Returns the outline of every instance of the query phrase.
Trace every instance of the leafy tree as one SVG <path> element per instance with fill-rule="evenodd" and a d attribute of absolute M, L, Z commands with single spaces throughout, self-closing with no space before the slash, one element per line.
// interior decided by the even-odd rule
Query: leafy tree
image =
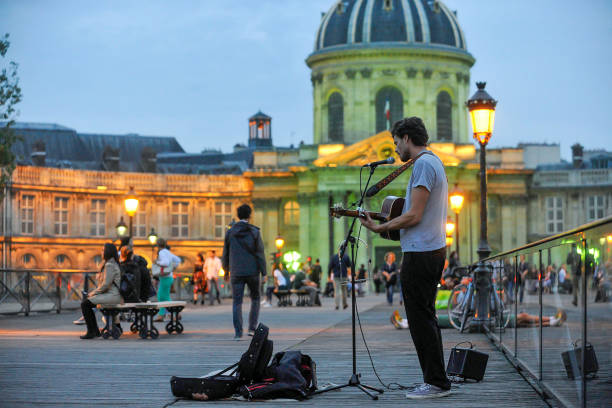
<path fill-rule="evenodd" d="M 4 66 L 4 61 L 1 62 L 3 66 L 0 75 L 0 162 L 0 198 L 4 193 L 4 188 L 10 180 L 11 175 L 15 167 L 15 156 L 11 150 L 12 145 L 18 140 L 11 128 L 18 113 L 15 109 L 15 105 L 21 101 L 21 90 L 17 73 L 18 64 L 12 61 L 8 63 L 8 67 Z M 4 59 L 10 45 L 9 38 L 9 34 L 5 34 L 0 40 L 0 56 Z"/>

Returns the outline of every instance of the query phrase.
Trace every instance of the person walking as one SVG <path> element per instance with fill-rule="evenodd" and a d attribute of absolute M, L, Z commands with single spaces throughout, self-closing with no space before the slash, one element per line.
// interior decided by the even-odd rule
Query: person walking
<path fill-rule="evenodd" d="M 387 252 L 385 256 L 385 261 L 381 269 L 383 278 L 385 282 L 387 301 L 389 305 L 393 304 L 394 287 L 396 286 L 397 282 L 397 266 L 395 263 L 395 254 L 392 252 Z"/>
<path fill-rule="evenodd" d="M 379 224 L 373 221 L 367 213 L 360 221 L 368 229 L 376 233 L 400 229 L 400 241 L 403 254 L 400 276 L 404 305 L 411 335 L 416 349 L 423 375 L 424 383 L 406 394 L 407 399 L 419 399 L 443 397 L 450 394 L 451 384 L 446 374 L 441 333 L 436 316 L 435 303 L 438 284 L 441 278 L 446 258 L 445 225 L 447 217 L 448 185 L 443 163 L 437 156 L 427 149 L 428 135 L 422 119 L 410 116 L 393 124 L 392 134 L 397 153 L 402 161 L 414 160 L 412 171 L 406 191 L 404 208 L 401 215 L 387 222 Z"/>
<path fill-rule="evenodd" d="M 581 282 L 582 268 L 582 260 L 580 255 L 577 251 L 577 245 L 572 242 L 570 251 L 567 256 L 566 263 L 569 269 L 572 282 L 573 292 L 572 290 L 573 298 L 572 303 L 576 308 L 578 305 L 578 300 L 579 292 L 582 286 Z"/>
<path fill-rule="evenodd" d="M 320 264 L 320 260 L 316 259 L 315 263 L 312 267 L 310 274 L 310 278 L 309 279 L 316 284 L 318 288 L 320 288 L 322 271 L 322 268 Z"/>
<path fill-rule="evenodd" d="M 87 329 L 86 335 L 79 336 L 82 339 L 92 339 L 101 335 L 98 327 L 97 322 L 93 309 L 99 304 L 117 304 L 123 302 L 119 289 L 121 274 L 119 264 L 119 257 L 116 246 L 111 243 L 104 244 L 103 257 L 104 262 L 99 273 L 96 275 L 97 287 L 82 300 L 81 308 Z M 118 318 L 116 315 L 114 323 L 121 330 Z"/>
<path fill-rule="evenodd" d="M 266 262 L 263 242 L 259 228 L 249 223 L 252 211 L 250 205 L 244 204 L 237 208 L 238 221 L 228 230 L 225 236 L 222 260 L 222 266 L 225 272 L 225 280 L 231 279 L 233 303 L 232 310 L 235 333 L 234 340 L 240 340 L 243 335 L 242 305 L 245 285 L 248 286 L 251 298 L 251 305 L 248 324 L 249 336 L 253 335 L 257 325 L 260 305 L 260 276 L 266 276 Z"/>
<path fill-rule="evenodd" d="M 158 257 L 155 263 L 160 267 L 159 282 L 158 292 L 157 293 L 159 302 L 167 301 L 171 301 L 170 293 L 173 281 L 173 270 L 182 262 L 180 258 L 172 253 L 169 249 L 166 240 L 162 238 L 157 238 L 157 245 L 159 249 L 158 253 Z M 166 308 L 160 308 L 159 312 L 154 321 L 159 322 L 163 321 L 166 313 Z"/>
<path fill-rule="evenodd" d="M 207 283 L 204 271 L 204 259 L 202 254 L 198 253 L 194 266 L 193 279 L 192 277 L 193 287 L 193 304 L 196 305 L 198 300 L 199 295 L 201 292 L 201 305 L 204 305 L 207 286 Z"/>
<path fill-rule="evenodd" d="M 328 270 L 328 274 L 333 282 L 335 303 L 335 309 L 338 310 L 340 306 L 341 301 L 344 310 L 348 307 L 347 300 L 347 280 L 351 277 L 352 265 L 350 259 L 347 253 L 341 258 L 341 249 L 339 249 L 337 254 L 333 255 L 330 260 Z"/>
<path fill-rule="evenodd" d="M 216 256 L 216 252 L 212 250 L 207 258 L 204 265 L 204 270 L 208 284 L 209 298 L 209 304 L 212 306 L 215 298 L 213 295 L 213 288 L 215 289 L 216 299 L 219 305 L 221 304 L 219 288 L 218 281 L 218 274 L 222 267 L 221 260 Z"/>

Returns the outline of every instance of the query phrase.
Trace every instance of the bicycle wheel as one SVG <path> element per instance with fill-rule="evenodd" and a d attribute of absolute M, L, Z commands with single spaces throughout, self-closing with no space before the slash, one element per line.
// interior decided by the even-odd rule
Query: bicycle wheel
<path fill-rule="evenodd" d="M 509 323 L 511 315 L 511 308 L 502 300 L 505 298 L 504 289 L 498 291 L 494 289 L 491 293 L 492 299 L 492 305 L 494 306 L 493 313 L 495 317 L 495 328 L 506 328 Z"/>
<path fill-rule="evenodd" d="M 448 302 L 447 310 L 450 324 L 456 329 L 460 331 L 464 313 L 470 314 L 468 299 L 468 286 L 461 284 L 454 287 L 451 292 Z"/>

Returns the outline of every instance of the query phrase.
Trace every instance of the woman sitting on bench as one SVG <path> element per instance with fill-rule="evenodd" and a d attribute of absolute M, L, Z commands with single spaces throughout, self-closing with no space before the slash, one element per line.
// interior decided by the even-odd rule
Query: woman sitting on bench
<path fill-rule="evenodd" d="M 281 273 L 282 266 L 281 264 L 275 263 L 273 267 L 273 280 L 272 285 L 268 285 L 266 289 L 266 293 L 267 303 L 265 303 L 264 307 L 270 307 L 272 303 L 272 294 L 280 290 L 287 290 L 288 288 L 286 279 L 282 272 Z"/>
<path fill-rule="evenodd" d="M 92 309 L 99 304 L 118 304 L 123 302 L 119 290 L 121 275 L 119 265 L 119 259 L 116 247 L 111 243 L 106 243 L 104 246 L 103 258 L 104 262 L 100 272 L 96 275 L 97 287 L 82 300 L 81 307 L 87 328 L 87 333 L 79 337 L 82 339 L 92 339 L 100 336 L 100 333 L 95 315 Z M 120 327 L 118 316 L 115 316 L 116 319 L 114 324 Z"/>

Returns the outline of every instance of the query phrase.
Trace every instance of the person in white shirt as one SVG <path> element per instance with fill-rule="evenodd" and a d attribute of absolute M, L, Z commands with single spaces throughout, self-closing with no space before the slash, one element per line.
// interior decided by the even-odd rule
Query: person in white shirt
<path fill-rule="evenodd" d="M 213 305 L 214 301 L 213 292 L 213 286 L 216 294 L 216 299 L 219 304 L 221 304 L 220 297 L 218 282 L 218 274 L 222 267 L 221 260 L 216 256 L 216 252 L 212 250 L 207 258 L 204 265 L 204 272 L 208 281 L 209 297 L 209 304 Z"/>
<path fill-rule="evenodd" d="M 182 261 L 179 257 L 170 252 L 169 248 L 164 238 L 158 238 L 157 245 L 159 249 L 158 253 L 158 257 L 155 263 L 160 266 L 162 270 L 159 276 L 158 301 L 171 301 L 170 293 L 173 281 L 173 271 Z M 160 311 L 154 320 L 157 322 L 163 321 L 166 313 L 166 308 L 160 308 Z"/>

